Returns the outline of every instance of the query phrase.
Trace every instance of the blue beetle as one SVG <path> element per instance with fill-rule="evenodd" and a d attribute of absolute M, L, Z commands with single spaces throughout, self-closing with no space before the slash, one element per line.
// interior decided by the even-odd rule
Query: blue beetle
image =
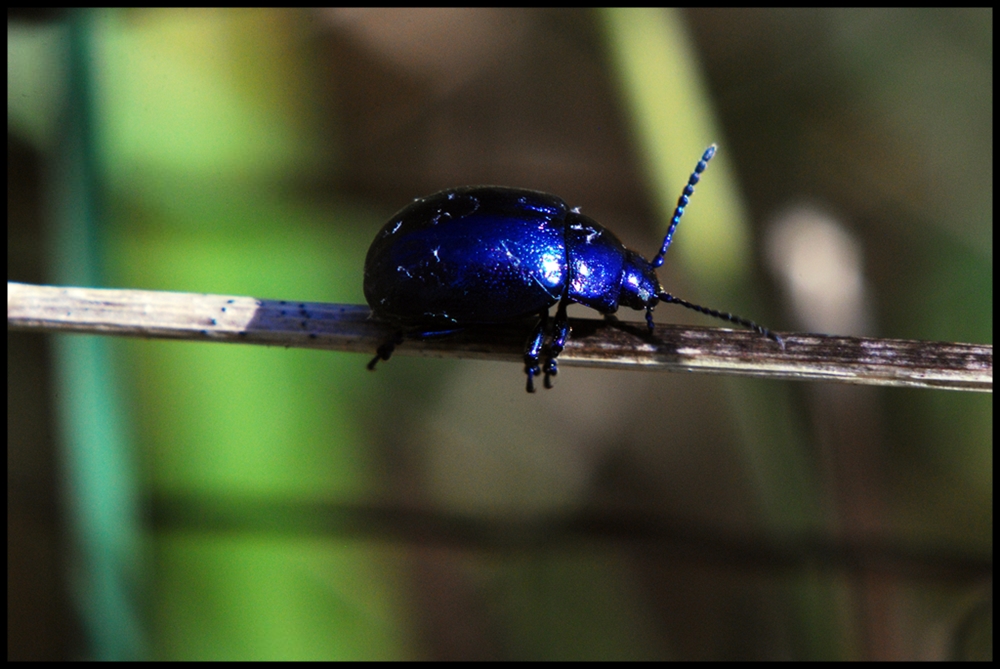
<path fill-rule="evenodd" d="M 654 270 L 660 266 L 695 186 L 717 148 L 713 144 L 703 154 L 681 195 L 659 253 L 650 261 L 624 246 L 613 233 L 553 195 L 530 190 L 488 186 L 452 188 L 418 199 L 397 213 L 380 231 L 367 253 L 364 274 L 364 293 L 375 318 L 397 326 L 395 337 L 381 345 L 368 367 L 373 371 L 378 360 L 388 360 L 396 346 L 408 338 L 424 338 L 447 335 L 476 324 L 491 324 L 535 317 L 539 319 L 527 341 L 524 356 L 528 392 L 534 392 L 534 378 L 544 373 L 544 387 L 551 388 L 551 378 L 557 374 L 557 359 L 570 333 L 566 309 L 572 301 L 612 315 L 621 305 L 645 311 L 648 329 L 654 331 L 653 310 L 658 301 L 675 303 L 707 315 L 743 325 L 782 344 L 779 336 L 751 321 L 690 303 L 662 290 Z M 548 310 L 558 302 L 558 308 L 550 331 Z"/>

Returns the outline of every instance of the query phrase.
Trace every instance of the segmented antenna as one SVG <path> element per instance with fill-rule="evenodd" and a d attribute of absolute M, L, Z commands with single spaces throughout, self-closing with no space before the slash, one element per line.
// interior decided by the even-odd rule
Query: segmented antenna
<path fill-rule="evenodd" d="M 712 144 L 705 151 L 690 177 L 679 199 L 661 248 L 659 252 L 650 263 L 654 269 L 659 267 L 663 264 L 665 254 L 671 243 L 674 232 L 694 192 L 695 185 L 699 182 L 701 173 L 706 169 L 708 161 L 712 159 L 717 149 L 716 145 Z"/>
<path fill-rule="evenodd" d="M 775 341 L 784 349 L 785 347 L 784 340 L 779 336 L 768 329 L 752 321 L 732 314 L 701 306 L 676 297 L 666 292 L 660 292 L 658 295 L 659 300 L 665 302 L 678 304 L 682 306 L 699 312 L 703 314 L 744 326 Z M 651 312 L 648 312 L 647 323 L 651 320 Z"/>

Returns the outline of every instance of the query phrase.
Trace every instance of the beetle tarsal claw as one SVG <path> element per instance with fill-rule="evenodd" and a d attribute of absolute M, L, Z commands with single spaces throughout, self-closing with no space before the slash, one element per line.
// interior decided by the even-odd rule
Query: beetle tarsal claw
<path fill-rule="evenodd" d="M 526 384 L 526 391 L 529 393 L 534 393 L 535 389 L 533 380 L 534 376 L 538 374 L 539 370 L 538 370 L 537 366 L 533 368 L 526 368 L 527 381 Z"/>
<path fill-rule="evenodd" d="M 554 358 L 550 358 L 546 360 L 544 367 L 544 387 L 547 389 L 553 389 L 552 379 L 558 374 L 558 364 Z"/>

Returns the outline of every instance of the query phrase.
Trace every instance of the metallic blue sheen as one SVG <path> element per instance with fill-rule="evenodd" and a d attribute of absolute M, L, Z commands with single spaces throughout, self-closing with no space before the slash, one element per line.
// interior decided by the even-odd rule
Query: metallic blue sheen
<path fill-rule="evenodd" d="M 416 200 L 396 214 L 380 231 L 367 253 L 364 275 L 364 292 L 375 318 L 396 326 L 397 334 L 380 347 L 369 368 L 388 357 L 405 338 L 425 338 L 453 333 L 470 325 L 499 323 L 534 317 L 538 321 L 526 343 L 524 356 L 528 392 L 534 392 L 533 378 L 544 373 L 547 389 L 557 372 L 557 359 L 570 333 L 565 307 L 573 301 L 610 315 L 622 305 L 645 311 L 648 325 L 653 328 L 652 309 L 661 299 L 747 326 L 780 341 L 769 331 L 741 318 L 694 305 L 662 291 L 652 264 L 634 251 L 628 250 L 612 232 L 566 205 L 559 197 L 536 191 L 498 187 L 462 187 L 447 190 Z M 714 145 L 704 155 L 681 196 L 662 249 L 654 261 L 660 263 L 700 174 L 714 153 Z M 558 302 L 559 307 L 550 329 L 548 309 Z"/>
<path fill-rule="evenodd" d="M 532 316 L 556 303 L 563 295 L 567 282 L 566 245 L 563 229 L 567 210 L 563 201 L 547 194 L 500 188 L 465 188 L 450 189 L 418 200 L 392 217 L 376 238 L 366 257 L 364 294 L 376 317 L 407 329 L 430 332 L 439 327 L 448 331 L 458 325 L 502 322 Z"/>

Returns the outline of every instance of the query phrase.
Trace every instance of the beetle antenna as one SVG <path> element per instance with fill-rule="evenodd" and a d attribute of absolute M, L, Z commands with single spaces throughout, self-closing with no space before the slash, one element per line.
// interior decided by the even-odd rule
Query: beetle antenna
<path fill-rule="evenodd" d="M 779 336 L 768 329 L 749 320 L 732 314 L 727 312 L 722 312 L 694 304 L 665 292 L 660 292 L 658 295 L 659 300 L 669 303 L 674 303 L 699 312 L 703 314 L 744 326 L 775 341 L 784 349 L 785 347 L 784 340 Z"/>
<path fill-rule="evenodd" d="M 693 194 L 695 185 L 699 182 L 701 173 L 706 169 L 708 161 L 712 159 L 717 149 L 716 145 L 712 144 L 705 151 L 690 177 L 679 199 L 661 248 L 659 252 L 650 263 L 654 269 L 659 267 L 663 264 L 665 254 L 671 243 L 674 232 L 680 221 L 686 207 L 690 203 L 690 198 Z"/>

